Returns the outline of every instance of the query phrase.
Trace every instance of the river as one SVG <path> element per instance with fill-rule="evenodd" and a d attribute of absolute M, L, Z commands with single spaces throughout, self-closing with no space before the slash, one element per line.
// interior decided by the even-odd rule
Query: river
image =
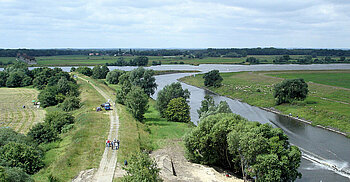
<path fill-rule="evenodd" d="M 281 128 L 289 137 L 290 143 L 299 147 L 303 153 L 301 164 L 299 170 L 304 176 L 296 181 L 313 181 L 317 182 L 324 181 L 350 181 L 350 140 L 342 135 L 319 128 L 308 125 L 287 117 L 272 113 L 236 100 L 230 99 L 193 86 L 182 83 L 183 88 L 189 90 L 191 94 L 190 100 L 191 112 L 191 120 L 196 124 L 198 119 L 197 108 L 198 110 L 205 95 L 212 95 L 216 103 L 223 100 L 227 101 L 233 112 L 242 116 L 252 121 L 257 121 L 261 123 L 269 123 L 275 127 Z M 283 70 L 321 70 L 344 69 L 350 69 L 350 64 L 331 64 L 309 65 L 273 65 L 269 64 L 259 65 L 244 65 L 204 64 L 199 66 L 185 65 L 167 65 L 146 67 L 155 70 L 197 70 L 202 72 L 206 72 L 217 68 L 221 72 L 256 71 Z M 158 87 L 153 97 L 156 98 L 157 92 L 166 85 L 176 82 L 178 78 L 195 74 L 193 73 L 180 73 L 174 74 L 156 76 L 156 80 Z M 136 67 L 123 67 L 109 66 L 112 71 L 114 69 L 131 70 Z M 61 67 L 65 71 L 69 71 L 71 67 Z"/>

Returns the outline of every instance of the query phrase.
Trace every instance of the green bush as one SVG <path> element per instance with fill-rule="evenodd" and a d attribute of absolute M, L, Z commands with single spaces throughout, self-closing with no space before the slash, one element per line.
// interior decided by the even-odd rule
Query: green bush
<path fill-rule="evenodd" d="M 22 170 L 22 168 L 15 167 L 9 168 L 7 168 L 0 166 L 0 182 L 32 182 L 35 180 L 32 180 L 28 174 Z"/>
<path fill-rule="evenodd" d="M 23 168 L 25 172 L 29 174 L 33 174 L 41 169 L 44 165 L 42 161 L 42 157 L 43 157 L 42 151 L 39 150 L 31 146 L 19 143 L 11 142 L 0 148 L 0 159 L 4 161 L 10 167 L 18 167 Z"/>
<path fill-rule="evenodd" d="M 168 105 L 165 113 L 165 117 L 166 117 L 168 121 L 179 122 L 190 122 L 190 107 L 187 103 L 185 99 L 181 97 L 179 97 L 171 100 Z"/>
<path fill-rule="evenodd" d="M 80 108 L 80 98 L 78 97 L 69 96 L 71 97 L 66 97 L 64 101 L 58 106 L 64 111 L 72 111 L 76 109 Z"/>
<path fill-rule="evenodd" d="M 123 182 L 142 182 L 140 181 L 147 182 L 159 182 L 163 180 L 159 177 L 159 174 L 160 170 L 157 166 L 157 163 L 148 156 L 148 154 L 144 153 L 136 153 L 138 154 L 133 154 L 130 159 L 128 166 L 124 169 L 127 171 L 127 175 L 126 175 L 120 180 Z"/>
<path fill-rule="evenodd" d="M 304 100 L 307 96 L 309 89 L 308 91 L 308 86 L 304 79 L 287 79 L 278 84 L 275 85 L 274 90 L 274 96 L 277 105 L 284 103 L 291 103 L 295 100 Z"/>
<path fill-rule="evenodd" d="M 127 94 L 126 98 L 125 103 L 129 110 L 136 119 L 140 121 L 143 121 L 144 117 L 144 113 L 147 111 L 148 107 L 148 101 L 149 97 L 145 94 L 142 88 L 133 86 L 131 89 L 131 91 Z"/>
<path fill-rule="evenodd" d="M 74 123 L 74 117 L 69 113 L 57 111 L 53 111 L 55 112 L 50 112 L 46 114 L 45 121 L 45 123 L 49 125 L 52 129 L 58 133 L 61 133 L 62 128 L 66 125 L 68 125 Z"/>
<path fill-rule="evenodd" d="M 59 138 L 57 132 L 46 123 L 38 123 L 31 128 L 27 135 L 34 141 L 39 144 L 44 143 L 48 143 L 56 140 Z"/>
<path fill-rule="evenodd" d="M 187 99 L 190 97 L 190 93 L 187 88 L 184 90 L 179 82 L 175 83 L 173 83 L 169 85 L 166 85 L 163 89 L 158 92 L 157 101 L 156 99 L 157 107 L 157 108 L 160 113 L 162 117 L 165 117 L 165 112 L 170 101 L 171 100 L 175 98 L 181 97 L 185 99 Z"/>
<path fill-rule="evenodd" d="M 219 73 L 219 70 L 213 70 L 209 72 L 208 72 L 203 75 L 204 81 L 204 85 L 209 87 L 213 86 L 214 87 L 220 87 L 221 85 L 221 83 L 223 79 Z"/>
<path fill-rule="evenodd" d="M 114 70 L 110 72 L 109 71 L 106 77 L 107 82 L 111 84 L 118 84 L 119 82 L 119 78 L 123 73 L 124 75 L 124 71 L 116 69 L 117 70 Z"/>

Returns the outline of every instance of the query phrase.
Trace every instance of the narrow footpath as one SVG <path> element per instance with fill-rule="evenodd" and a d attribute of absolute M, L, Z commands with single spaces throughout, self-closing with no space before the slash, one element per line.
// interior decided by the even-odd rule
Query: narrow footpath
<path fill-rule="evenodd" d="M 104 151 L 103 156 L 100 162 L 99 168 L 98 169 L 95 173 L 92 179 L 92 181 L 97 182 L 112 182 L 117 163 L 117 150 L 112 150 L 111 148 L 107 147 L 106 147 Z M 111 109 L 108 113 L 110 117 L 110 128 L 109 132 L 108 137 L 109 140 L 113 140 L 114 138 L 118 138 L 119 122 L 119 117 L 115 107 L 115 103 L 111 97 L 106 93 L 98 87 L 93 84 L 87 80 L 81 77 L 78 77 L 81 79 L 87 82 L 97 90 L 106 100 L 110 100 L 112 105 Z M 105 141 L 101 141 L 102 144 Z"/>

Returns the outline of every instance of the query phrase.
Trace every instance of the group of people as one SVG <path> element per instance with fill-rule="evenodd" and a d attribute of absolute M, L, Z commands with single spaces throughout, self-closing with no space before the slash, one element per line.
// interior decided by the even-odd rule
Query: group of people
<path fill-rule="evenodd" d="M 106 139 L 106 147 L 111 147 L 113 151 L 114 149 L 117 150 L 119 149 L 120 142 L 118 139 L 117 141 L 115 137 L 113 141 L 112 141 L 108 139 Z"/>

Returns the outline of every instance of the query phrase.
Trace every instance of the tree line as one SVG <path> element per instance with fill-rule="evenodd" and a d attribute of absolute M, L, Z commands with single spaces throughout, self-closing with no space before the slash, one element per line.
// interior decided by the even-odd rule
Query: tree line
<path fill-rule="evenodd" d="M 350 50 L 334 49 L 295 49 L 273 48 L 274 47 L 266 48 L 261 48 L 224 48 L 216 49 L 218 48 L 198 49 L 0 49 L 0 57 L 15 57 L 19 54 L 26 54 L 30 56 L 47 56 L 70 55 L 87 55 L 92 52 L 95 53 L 99 53 L 99 55 L 134 56 L 179 56 L 181 55 L 195 58 L 212 57 L 245 57 L 248 55 L 309 55 L 313 57 L 318 56 L 350 56 Z"/>

